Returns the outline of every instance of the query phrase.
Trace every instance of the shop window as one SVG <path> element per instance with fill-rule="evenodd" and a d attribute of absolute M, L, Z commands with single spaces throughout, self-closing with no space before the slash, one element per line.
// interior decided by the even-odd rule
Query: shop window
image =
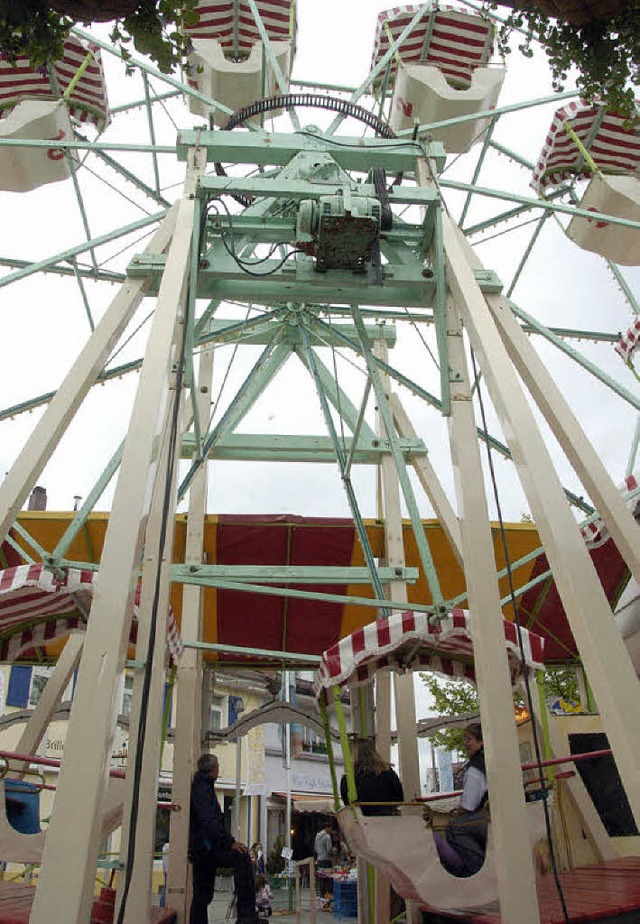
<path fill-rule="evenodd" d="M 34 667 L 31 679 L 28 707 L 32 708 L 36 706 L 39 699 L 53 670 L 51 667 Z"/>
<path fill-rule="evenodd" d="M 133 697 L 133 675 L 129 674 L 125 674 L 120 714 L 125 717 L 129 717 L 131 713 Z"/>
<path fill-rule="evenodd" d="M 210 711 L 209 731 L 217 731 L 223 728 L 223 721 L 224 697 L 220 695 L 215 695 L 211 696 Z"/>

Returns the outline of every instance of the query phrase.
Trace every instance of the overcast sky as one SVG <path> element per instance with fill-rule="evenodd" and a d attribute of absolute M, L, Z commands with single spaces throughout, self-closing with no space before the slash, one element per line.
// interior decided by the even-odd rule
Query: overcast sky
<path fill-rule="evenodd" d="M 2 289 L 3 335 L 0 339 L 1 406 L 5 407 L 55 388 L 90 333 L 81 297 L 73 280 L 47 274 Z M 514 301 L 549 325 L 602 330 L 627 330 L 631 313 L 602 260 L 577 249 L 554 219 L 549 219 L 515 291 Z M 331 466 L 220 463 L 213 466 L 210 512 L 291 513 L 310 515 L 349 515 L 337 470 Z M 293 73 L 295 78 L 358 85 L 369 69 L 377 13 L 390 5 L 380 0 L 298 0 L 298 50 Z M 39 481 L 48 489 L 50 509 L 70 509 L 74 495 L 85 496 L 124 434 L 137 376 L 133 375 L 94 389 Z M 32 261 L 82 241 L 83 231 L 71 180 L 25 194 L 0 193 L 0 253 Z M 636 418 L 632 409 L 552 347 L 536 338 L 536 343 L 617 482 L 623 478 Z M 244 432 L 325 433 L 314 387 L 294 357 L 239 428 Z M 90 155 L 77 175 L 87 204 L 91 234 L 97 235 L 138 218 L 158 207 Z M 500 120 L 494 137 L 535 162 L 555 107 L 550 106 L 511 115 Z M 474 241 L 482 261 L 508 283 L 528 241 L 532 225 L 508 232 L 505 224 Z M 434 393 L 438 391 L 438 372 L 432 355 L 435 342 L 431 331 L 424 332 L 431 354 L 413 329 L 401 330 L 390 360 Z M 545 96 L 552 88 L 543 55 L 539 52 L 531 62 L 512 54 L 500 105 Z M 444 420 L 403 390 L 399 391 L 446 487 L 453 488 Z M 226 374 L 233 347 L 217 350 L 213 399 L 226 379 L 218 407 L 221 412 L 257 355 L 259 348 L 241 347 Z M 531 196 L 530 173 L 497 154 L 489 155 L 480 182 Z M 0 423 L 0 473 L 6 472 L 42 411 Z M 172 144 L 178 127 L 190 127 L 198 121 L 177 98 L 158 107 L 157 141 Z M 124 76 L 120 63 L 104 55 L 111 106 L 143 97 L 140 78 Z M 140 109 L 117 116 L 103 137 L 108 141 L 148 141 L 146 114 Z M 516 520 L 529 509 L 510 465 L 500 459 L 497 464 L 505 515 Z M 632 391 L 637 383 L 608 344 L 573 344 Z M 364 515 L 376 515 L 374 470 L 360 469 L 353 475 Z M 363 376 L 336 351 L 338 377 L 357 405 L 364 385 Z M 162 185 L 169 199 L 178 195 L 184 167 L 166 154 L 160 158 Z M 117 292 L 113 285 L 87 282 L 86 292 L 96 320 Z M 143 231 L 139 243 L 117 256 L 123 245 L 116 241 L 103 250 L 114 256 L 107 266 L 122 271 L 132 254 L 144 249 Z M 470 180 L 478 148 L 449 166 L 446 175 Z M 151 155 L 130 154 L 120 158 L 153 184 Z M 148 322 L 117 357 L 116 364 L 142 355 Z M 471 222 L 502 209 L 502 204 L 484 200 L 472 206 Z M 584 493 L 561 454 L 554 449 L 565 485 Z M 302 123 L 326 124 L 327 119 L 314 111 L 301 113 Z M 146 317 L 152 306 L 145 300 L 128 333 Z M 445 194 L 454 215 L 460 210 L 460 195 Z M 640 275 L 638 270 L 623 270 L 637 292 Z M 228 307 L 219 316 L 244 317 L 244 309 Z M 490 410 L 491 430 L 500 437 L 500 428 Z M 429 503 L 420 497 L 422 513 L 431 515 Z M 111 490 L 99 505 L 103 510 L 110 504 Z M 324 360 L 331 368 L 334 358 L 325 349 Z M 288 130 L 285 117 L 275 127 Z M 151 84 L 162 92 L 159 80 Z"/>

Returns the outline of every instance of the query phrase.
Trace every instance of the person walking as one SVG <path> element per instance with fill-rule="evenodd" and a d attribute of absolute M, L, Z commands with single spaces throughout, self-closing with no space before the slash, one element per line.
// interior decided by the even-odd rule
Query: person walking
<path fill-rule="evenodd" d="M 208 907 L 213 897 L 216 868 L 232 868 L 237 905 L 237 924 L 256 924 L 255 883 L 253 870 L 247 847 L 233 838 L 225 828 L 224 817 L 215 792 L 215 783 L 219 774 L 218 757 L 209 753 L 203 753 L 198 761 L 198 768 L 191 784 L 189 842 L 189 856 L 193 869 L 193 893 L 189 920 L 190 924 L 208 924 Z"/>

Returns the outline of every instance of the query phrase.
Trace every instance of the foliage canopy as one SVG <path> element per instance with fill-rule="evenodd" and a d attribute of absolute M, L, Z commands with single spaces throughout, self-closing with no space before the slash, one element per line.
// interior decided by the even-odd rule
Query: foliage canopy
<path fill-rule="evenodd" d="M 50 3 L 45 0 L 0 0 L 0 53 L 4 59 L 13 63 L 20 56 L 26 56 L 35 68 L 43 67 L 62 57 L 64 39 L 74 24 L 89 25 L 93 22 L 115 20 L 110 37 L 126 61 L 131 58 L 130 45 L 139 53 L 150 57 L 163 73 L 171 73 L 177 66 L 184 65 L 191 43 L 183 29 L 198 22 L 197 0 L 111 0 L 106 5 L 96 0 L 77 2 L 66 0 Z"/>
<path fill-rule="evenodd" d="M 475 686 L 468 680 L 445 680 L 433 674 L 421 672 L 420 676 L 433 700 L 433 708 L 438 715 L 457 716 L 479 711 L 479 700 Z M 543 692 L 546 700 L 554 700 L 560 698 L 574 701 L 578 699 L 577 681 L 575 671 L 570 668 L 545 672 Z M 450 751 L 463 752 L 463 730 L 459 728 L 442 729 L 429 739 L 434 747 L 442 747 Z M 523 706 L 525 702 L 520 698 L 514 697 L 514 705 Z"/>
<path fill-rule="evenodd" d="M 511 53 L 511 45 L 517 40 L 519 50 L 527 57 L 532 57 L 531 41 L 539 41 L 546 52 L 552 73 L 554 91 L 563 90 L 571 69 L 577 68 L 576 83 L 578 91 L 586 101 L 603 104 L 607 109 L 631 118 L 636 116 L 634 88 L 640 83 L 640 3 L 632 0 L 613 16 L 605 19 L 596 19 L 579 26 L 548 15 L 534 0 L 524 7 L 513 10 L 498 31 L 498 45 L 502 55 Z M 484 9 L 494 11 L 497 7 L 497 0 L 486 0 Z M 509 0 L 499 0 L 501 4 L 514 6 Z"/>

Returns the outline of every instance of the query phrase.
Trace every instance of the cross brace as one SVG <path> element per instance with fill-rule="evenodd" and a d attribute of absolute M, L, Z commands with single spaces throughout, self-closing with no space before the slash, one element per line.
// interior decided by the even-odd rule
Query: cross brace
<path fill-rule="evenodd" d="M 427 145 L 405 140 L 352 137 L 341 136 L 339 143 L 310 133 L 292 135 L 277 133 L 268 134 L 246 133 L 220 130 L 215 132 L 198 129 L 183 131 L 178 134 L 177 153 L 179 160 L 185 160 L 188 147 L 206 148 L 207 160 L 227 163 L 286 166 L 298 153 L 330 153 L 333 159 L 344 169 L 360 170 L 366 173 L 373 167 L 379 166 L 390 172 L 414 172 L 416 165 L 416 160 L 426 146 L 438 172 L 442 170 L 446 162 L 446 154 L 441 142 L 432 142 Z"/>
<path fill-rule="evenodd" d="M 300 461 L 335 464 L 336 458 L 334 447 L 329 437 L 317 436 L 277 435 L 265 434 L 258 435 L 233 433 L 222 437 L 215 445 L 207 457 L 225 460 L 296 462 Z M 361 435 L 354 453 L 353 461 L 360 464 L 379 464 L 383 455 L 391 452 L 389 440 L 381 438 L 371 439 Z M 427 455 L 427 448 L 421 439 L 397 439 L 398 448 L 405 455 Z M 181 458 L 191 460 L 196 450 L 196 442 L 194 434 L 185 434 L 182 439 Z M 346 453 L 352 451 L 353 439 L 349 437 L 344 440 Z"/>

